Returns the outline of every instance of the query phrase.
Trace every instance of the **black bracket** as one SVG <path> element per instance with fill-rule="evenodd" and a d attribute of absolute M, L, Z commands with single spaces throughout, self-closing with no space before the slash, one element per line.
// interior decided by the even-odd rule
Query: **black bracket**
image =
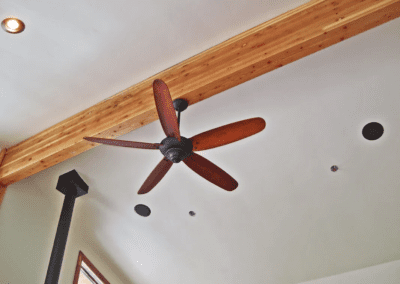
<path fill-rule="evenodd" d="M 177 99 L 173 101 L 173 105 L 175 110 L 178 112 L 182 112 L 187 109 L 188 105 L 188 102 L 186 100 L 182 99 Z"/>
<path fill-rule="evenodd" d="M 188 105 L 188 101 L 187 101 L 183 99 L 177 99 L 173 101 L 174 110 L 175 109 L 178 113 L 178 118 L 177 116 L 178 122 L 178 126 L 180 126 L 180 113 L 187 109 Z"/>

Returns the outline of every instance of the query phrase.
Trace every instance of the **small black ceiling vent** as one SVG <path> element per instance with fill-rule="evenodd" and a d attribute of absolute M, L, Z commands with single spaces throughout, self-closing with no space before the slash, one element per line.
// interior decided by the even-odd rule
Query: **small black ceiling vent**
<path fill-rule="evenodd" d="M 139 214 L 141 216 L 146 217 L 150 215 L 151 211 L 149 207 L 145 205 L 141 204 L 139 204 L 134 207 L 134 208 L 137 214 Z"/>
<path fill-rule="evenodd" d="M 383 134 L 384 130 L 383 126 L 380 123 L 376 122 L 371 122 L 364 126 L 363 131 L 362 129 L 362 134 L 366 140 L 376 140 L 380 138 Z"/>

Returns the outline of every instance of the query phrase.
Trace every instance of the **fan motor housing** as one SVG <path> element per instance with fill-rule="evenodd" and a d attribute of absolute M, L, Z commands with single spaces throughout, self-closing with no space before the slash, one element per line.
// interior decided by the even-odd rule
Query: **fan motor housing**
<path fill-rule="evenodd" d="M 161 152 L 166 158 L 174 163 L 178 163 L 188 157 L 191 153 L 193 149 L 193 145 L 191 141 L 191 140 L 181 136 L 181 141 L 173 137 L 168 137 L 162 140 L 161 143 L 162 144 L 159 148 Z"/>

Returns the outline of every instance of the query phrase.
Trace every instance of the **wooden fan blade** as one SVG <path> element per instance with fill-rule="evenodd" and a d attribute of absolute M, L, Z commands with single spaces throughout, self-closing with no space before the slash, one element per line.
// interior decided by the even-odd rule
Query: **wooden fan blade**
<path fill-rule="evenodd" d="M 180 135 L 178 121 L 169 90 L 166 84 L 160 79 L 156 79 L 153 83 L 153 89 L 156 107 L 161 124 L 165 134 L 169 137 L 176 137 L 180 142 Z"/>
<path fill-rule="evenodd" d="M 198 151 L 210 149 L 225 145 L 245 138 L 255 134 L 261 131 L 265 128 L 266 124 L 263 118 L 252 118 L 250 119 L 244 120 L 223 126 L 201 133 L 190 138 L 193 144 L 193 150 Z"/>
<path fill-rule="evenodd" d="M 138 194 L 143 194 L 147 193 L 155 187 L 165 175 L 174 163 L 164 157 L 161 161 L 151 173 L 145 181 L 143 185 L 141 187 L 138 192 Z"/>
<path fill-rule="evenodd" d="M 232 191 L 238 187 L 238 182 L 234 179 L 227 173 L 211 162 L 205 158 L 193 152 L 192 154 L 182 161 L 195 172 L 210 182 L 228 191 Z"/>
<path fill-rule="evenodd" d="M 138 142 L 130 141 L 120 140 L 91 137 L 84 137 L 85 140 L 93 142 L 98 143 L 109 145 L 124 147 L 136 148 L 147 149 L 159 149 L 159 147 L 163 144 L 153 143 Z"/>

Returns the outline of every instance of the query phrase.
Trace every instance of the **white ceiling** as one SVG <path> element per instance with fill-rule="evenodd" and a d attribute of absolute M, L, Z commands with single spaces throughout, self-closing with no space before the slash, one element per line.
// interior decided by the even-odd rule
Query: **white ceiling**
<path fill-rule="evenodd" d="M 183 164 L 175 165 L 153 191 L 140 197 L 135 193 L 162 157 L 158 151 L 100 146 L 9 187 L 37 190 L 39 195 L 52 190 L 59 175 L 75 168 L 90 186 L 90 193 L 77 201 L 77 214 L 82 217 L 79 225 L 87 238 L 96 243 L 133 283 L 296 283 L 400 259 L 400 190 L 400 150 L 399 93 L 400 53 L 400 18 L 229 90 L 188 108 L 182 115 L 181 133 L 187 137 L 224 124 L 252 117 L 263 117 L 268 125 L 263 132 L 241 141 L 201 153 L 237 179 L 239 186 L 234 192 L 225 192 L 193 173 Z M 12 145 L 123 89 L 239 33 L 307 1 L 151 1 L 121 2 L 76 0 L 67 2 L 1 1 L 1 18 L 14 14 L 26 22 L 26 31 L 18 35 L 0 33 L 0 50 L 1 144 Z M 121 139 L 159 143 L 164 137 L 161 127 L 157 121 L 121 137 Z M 383 123 L 385 134 L 378 141 L 366 141 L 361 134 L 362 127 L 371 120 Z M 152 209 L 151 217 L 144 218 L 137 215 L 132 207 L 142 202 Z M 331 173 L 330 166 L 339 165 L 339 172 Z M 191 209 L 197 213 L 195 217 L 188 216 Z"/>
<path fill-rule="evenodd" d="M 25 22 L 26 28 L 23 33 L 15 35 L 4 32 L 0 33 L 0 95 L 1 131 L 0 146 L 10 146 L 39 132 L 109 97 L 122 90 L 267 20 L 307 2 L 306 0 L 264 1 L 255 1 L 171 0 L 167 1 L 153 0 L 137 1 L 73 0 L 67 2 L 50 0 L 39 1 L 25 0 L 0 0 L 0 19 L 15 15 Z"/>

